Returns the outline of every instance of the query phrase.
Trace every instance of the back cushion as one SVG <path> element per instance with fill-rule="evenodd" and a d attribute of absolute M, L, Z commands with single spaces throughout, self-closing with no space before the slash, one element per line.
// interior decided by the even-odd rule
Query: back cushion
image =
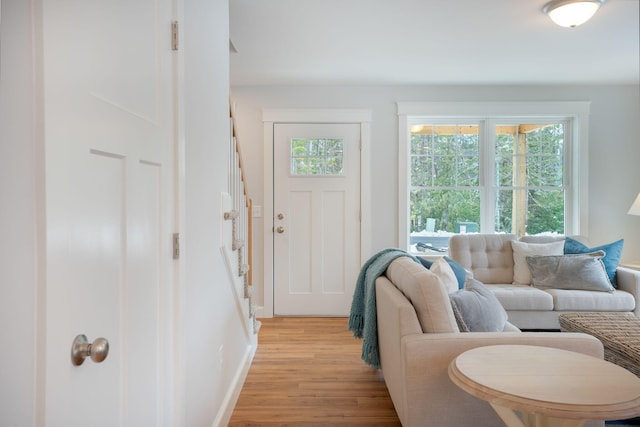
<path fill-rule="evenodd" d="M 436 333 L 459 332 L 446 287 L 434 273 L 428 270 L 408 257 L 401 257 L 394 260 L 387 269 L 386 275 L 389 279 L 411 302 L 415 310 L 424 333 Z"/>
<path fill-rule="evenodd" d="M 513 254 L 511 242 L 517 238 L 512 234 L 463 234 L 452 236 L 449 242 L 449 255 L 458 263 L 473 273 L 473 277 L 485 284 L 508 284 L 513 282 Z"/>

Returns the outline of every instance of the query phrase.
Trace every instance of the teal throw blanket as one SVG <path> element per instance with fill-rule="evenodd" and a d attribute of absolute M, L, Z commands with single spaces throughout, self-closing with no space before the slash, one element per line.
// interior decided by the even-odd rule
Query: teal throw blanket
<path fill-rule="evenodd" d="M 389 264 L 395 259 L 402 256 L 407 256 L 419 263 L 417 259 L 405 251 L 400 249 L 389 248 L 381 251 L 371 257 L 363 266 L 359 274 L 354 291 L 348 327 L 355 337 L 363 339 L 361 359 L 376 369 L 380 369 L 380 359 L 378 345 L 375 282 L 378 277 L 384 274 Z"/>

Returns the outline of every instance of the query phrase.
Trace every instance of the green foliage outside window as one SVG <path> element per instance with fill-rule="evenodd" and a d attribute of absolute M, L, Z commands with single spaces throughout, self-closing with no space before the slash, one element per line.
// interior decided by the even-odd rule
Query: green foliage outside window
<path fill-rule="evenodd" d="M 318 139 L 295 138 L 291 140 L 291 150 L 290 155 L 292 175 L 339 175 L 343 174 L 343 148 L 344 141 L 341 139 L 324 138 Z"/>
<path fill-rule="evenodd" d="M 494 157 L 495 218 L 494 227 L 496 232 L 514 232 L 514 194 L 523 193 L 526 219 L 526 234 L 535 234 L 546 232 L 564 233 L 565 214 L 564 165 L 564 124 L 553 124 L 497 126 Z M 411 135 L 410 232 L 424 231 L 427 218 L 436 219 L 436 230 L 457 233 L 456 225 L 462 222 L 481 223 L 480 216 L 481 197 L 480 188 L 480 145 L 479 132 L 474 131 L 472 126 L 466 126 L 466 134 L 460 131 L 458 126 L 446 126 L 456 130 L 450 134 L 437 134 L 435 125 L 431 132 L 416 133 Z M 508 128 L 516 129 L 509 133 Z M 525 182 L 518 182 L 523 177 Z"/>
<path fill-rule="evenodd" d="M 425 230 L 426 218 L 435 218 L 437 230 L 452 232 L 456 232 L 456 222 L 469 222 L 480 223 L 479 162 L 479 140 L 476 126 L 472 126 L 474 133 L 468 134 L 446 134 L 428 133 L 411 135 L 411 159 L 410 232 Z"/>

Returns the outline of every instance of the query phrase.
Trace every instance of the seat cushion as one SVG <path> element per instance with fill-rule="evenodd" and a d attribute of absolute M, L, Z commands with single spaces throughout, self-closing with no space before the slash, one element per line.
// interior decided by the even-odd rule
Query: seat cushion
<path fill-rule="evenodd" d="M 448 291 L 437 275 L 407 257 L 401 257 L 394 260 L 387 269 L 386 276 L 411 302 L 415 310 L 424 333 L 446 333 L 459 331 L 450 302 Z"/>
<path fill-rule="evenodd" d="M 505 284 L 493 284 L 487 286 L 494 294 L 506 310 L 554 310 L 553 299 L 550 294 L 542 290 L 527 285 Z"/>
<path fill-rule="evenodd" d="M 576 290 L 550 289 L 543 290 L 552 297 L 554 305 L 554 310 L 559 311 L 632 311 L 635 307 L 635 302 L 634 298 L 630 293 L 619 290 L 612 292 L 607 292 Z"/>

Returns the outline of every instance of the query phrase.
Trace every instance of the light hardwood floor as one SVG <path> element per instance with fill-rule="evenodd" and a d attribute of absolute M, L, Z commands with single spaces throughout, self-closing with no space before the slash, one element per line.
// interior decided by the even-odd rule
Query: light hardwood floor
<path fill-rule="evenodd" d="M 292 318 L 262 319 L 258 349 L 228 427 L 347 427 L 401 427 L 381 374 L 366 365 L 360 358 L 361 340 L 354 338 L 347 329 L 347 318 Z M 640 425 L 640 419 L 635 422 L 610 422 L 617 427 L 631 427 Z"/>
<path fill-rule="evenodd" d="M 282 426 L 293 427 L 364 426 L 401 427 L 381 374 L 367 365 L 360 359 L 361 340 L 354 338 L 347 329 L 347 318 L 293 318 L 262 319 L 257 351 L 229 424 L 233 427 L 263 426 L 268 427 Z"/>

